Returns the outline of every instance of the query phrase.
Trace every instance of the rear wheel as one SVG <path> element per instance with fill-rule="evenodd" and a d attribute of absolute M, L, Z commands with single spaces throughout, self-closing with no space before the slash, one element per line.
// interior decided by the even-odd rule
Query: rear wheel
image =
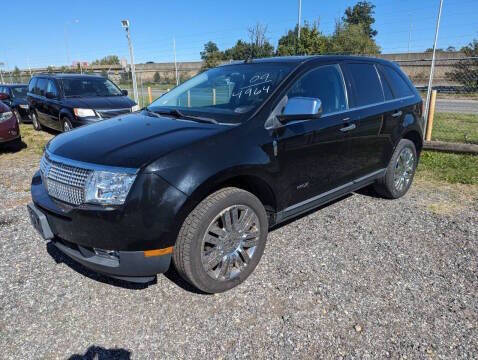
<path fill-rule="evenodd" d="M 418 161 L 417 153 L 414 143 L 407 139 L 402 139 L 397 146 L 387 168 L 385 176 L 377 181 L 374 185 L 375 190 L 384 197 L 391 199 L 396 199 L 401 197 L 407 193 L 412 183 Z"/>
<path fill-rule="evenodd" d="M 42 125 L 39 123 L 37 115 L 35 111 L 34 110 L 31 114 L 31 116 L 33 127 L 36 131 L 40 131 L 42 129 Z"/>
<path fill-rule="evenodd" d="M 240 284 L 251 274 L 257 265 L 264 251 L 268 230 L 268 222 L 265 209 L 257 197 L 246 191 L 236 188 L 224 188 L 210 195 L 205 199 L 191 212 L 182 225 L 174 250 L 174 263 L 178 271 L 184 279 L 202 291 L 209 293 L 223 292 Z"/>

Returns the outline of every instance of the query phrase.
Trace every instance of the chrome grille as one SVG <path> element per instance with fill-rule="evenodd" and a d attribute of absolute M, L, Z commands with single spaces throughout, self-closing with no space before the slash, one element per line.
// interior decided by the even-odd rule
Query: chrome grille
<path fill-rule="evenodd" d="M 85 185 L 88 177 L 92 171 L 87 169 L 80 168 L 50 160 L 46 154 L 42 157 L 40 164 L 40 169 L 43 181 L 50 196 L 70 204 L 77 205 L 84 203 L 85 197 Z"/>
<path fill-rule="evenodd" d="M 96 112 L 102 117 L 100 118 L 106 119 L 111 118 L 120 115 L 122 115 L 127 113 L 131 113 L 131 108 L 124 108 L 122 109 L 114 109 L 96 110 Z"/>

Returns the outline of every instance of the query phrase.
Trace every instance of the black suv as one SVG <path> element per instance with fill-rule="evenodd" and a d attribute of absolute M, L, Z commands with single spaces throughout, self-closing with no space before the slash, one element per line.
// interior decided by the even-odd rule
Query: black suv
<path fill-rule="evenodd" d="M 113 82 L 101 76 L 74 74 L 47 74 L 43 75 L 35 75 L 29 83 L 27 100 L 30 108 L 30 114 L 35 130 L 41 130 L 42 126 L 65 132 L 77 127 L 90 124 L 119 115 L 138 110 L 140 109 L 132 100 L 127 97 L 127 91 L 119 89 Z"/>
<path fill-rule="evenodd" d="M 28 85 L 24 84 L 5 84 L 0 86 L 0 93 L 8 96 L 2 101 L 10 107 L 15 115 L 17 119 L 18 123 L 25 122 L 30 122 L 29 111 L 29 106 L 27 100 L 27 95 Z"/>
<path fill-rule="evenodd" d="M 167 271 L 172 258 L 179 273 L 193 285 L 205 292 L 221 292 L 236 286 L 249 276 L 262 257 L 269 228 L 365 186 L 373 185 L 380 194 L 388 198 L 400 198 L 410 189 L 422 146 L 422 99 L 406 76 L 391 62 L 363 57 L 317 56 L 261 59 L 221 66 L 202 73 L 172 90 L 138 113 L 121 116 L 57 136 L 47 146 L 38 171 L 33 178 L 31 190 L 33 203 L 28 206 L 33 225 L 62 252 L 93 270 L 118 278 L 142 282 L 150 281 L 155 274 Z"/>

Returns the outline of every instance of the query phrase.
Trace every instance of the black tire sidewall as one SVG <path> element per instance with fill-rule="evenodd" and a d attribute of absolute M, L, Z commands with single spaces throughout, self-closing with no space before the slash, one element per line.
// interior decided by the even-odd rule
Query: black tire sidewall
<path fill-rule="evenodd" d="M 402 139 L 397 146 L 388 167 L 385 182 L 388 191 L 392 197 L 396 199 L 402 197 L 407 193 L 410 188 L 414 178 L 418 162 L 418 158 L 417 153 L 415 146 L 413 142 L 407 139 Z M 407 147 L 411 149 L 413 153 L 414 157 L 414 163 L 412 176 L 409 183 L 402 191 L 398 191 L 395 187 L 394 182 L 394 173 L 395 167 L 397 160 L 404 148 L 408 148 Z"/>
<path fill-rule="evenodd" d="M 17 123 L 20 124 L 23 122 L 22 118 L 19 111 L 17 109 L 13 109 L 13 111 L 17 120 Z"/>
<path fill-rule="evenodd" d="M 192 272 L 193 282 L 198 286 L 200 290 L 211 293 L 223 292 L 232 288 L 243 282 L 255 269 L 261 258 L 265 248 L 268 232 L 268 219 L 264 208 L 260 201 L 253 195 L 245 191 L 239 191 L 219 201 L 207 210 L 200 221 L 200 225 L 191 244 L 189 257 Z M 245 269 L 241 271 L 239 275 L 233 279 L 226 281 L 220 281 L 212 279 L 206 272 L 203 267 L 201 261 L 201 251 L 202 239 L 211 221 L 223 210 L 234 205 L 244 205 L 248 206 L 254 210 L 258 217 L 260 225 L 260 239 L 251 261 Z"/>

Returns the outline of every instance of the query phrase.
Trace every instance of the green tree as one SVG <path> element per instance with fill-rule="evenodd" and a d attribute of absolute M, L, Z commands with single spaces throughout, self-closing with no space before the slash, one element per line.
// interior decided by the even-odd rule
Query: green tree
<path fill-rule="evenodd" d="M 445 75 L 447 79 L 457 82 L 465 86 L 467 91 L 478 91 L 478 60 L 475 58 L 478 57 L 478 40 L 476 39 L 470 43 L 466 46 L 461 48 L 460 51 L 464 53 L 468 58 L 459 61 L 453 65 L 453 69 L 451 72 L 447 72 Z"/>
<path fill-rule="evenodd" d="M 342 16 L 342 21 L 348 25 L 362 25 L 365 32 L 370 39 L 376 36 L 378 32 L 371 27 L 375 23 L 374 14 L 375 5 L 368 1 L 359 1 L 355 6 L 346 8 L 343 18 Z"/>
<path fill-rule="evenodd" d="M 278 42 L 277 55 L 281 56 L 300 55 L 325 54 L 329 51 L 330 45 L 329 39 L 319 30 L 318 23 L 310 24 L 306 22 L 301 29 L 300 39 L 298 39 L 298 27 L 296 26 L 294 30 L 289 30 L 286 35 L 281 37 Z"/>
<path fill-rule="evenodd" d="M 204 45 L 204 49 L 200 54 L 203 61 L 202 71 L 203 70 L 204 70 L 218 66 L 224 58 L 224 54 L 220 51 L 216 43 L 210 41 Z"/>
<path fill-rule="evenodd" d="M 13 76 L 16 82 L 21 82 L 21 73 L 20 69 L 16 66 L 15 65 L 13 72 Z"/>
<path fill-rule="evenodd" d="M 47 73 L 53 73 L 54 71 L 54 70 L 52 66 L 48 66 L 47 69 Z"/>
<path fill-rule="evenodd" d="M 120 63 L 119 57 L 115 55 L 108 55 L 110 56 L 106 56 L 100 59 L 97 59 L 92 62 L 91 65 L 119 65 Z"/>
<path fill-rule="evenodd" d="M 160 83 L 161 79 L 159 72 L 155 72 L 153 78 L 153 82 L 156 83 Z"/>
<path fill-rule="evenodd" d="M 380 48 L 373 39 L 368 36 L 368 30 L 360 24 L 346 24 L 338 22 L 334 32 L 330 38 L 330 52 L 342 54 L 359 54 L 374 55 L 380 53 Z"/>

